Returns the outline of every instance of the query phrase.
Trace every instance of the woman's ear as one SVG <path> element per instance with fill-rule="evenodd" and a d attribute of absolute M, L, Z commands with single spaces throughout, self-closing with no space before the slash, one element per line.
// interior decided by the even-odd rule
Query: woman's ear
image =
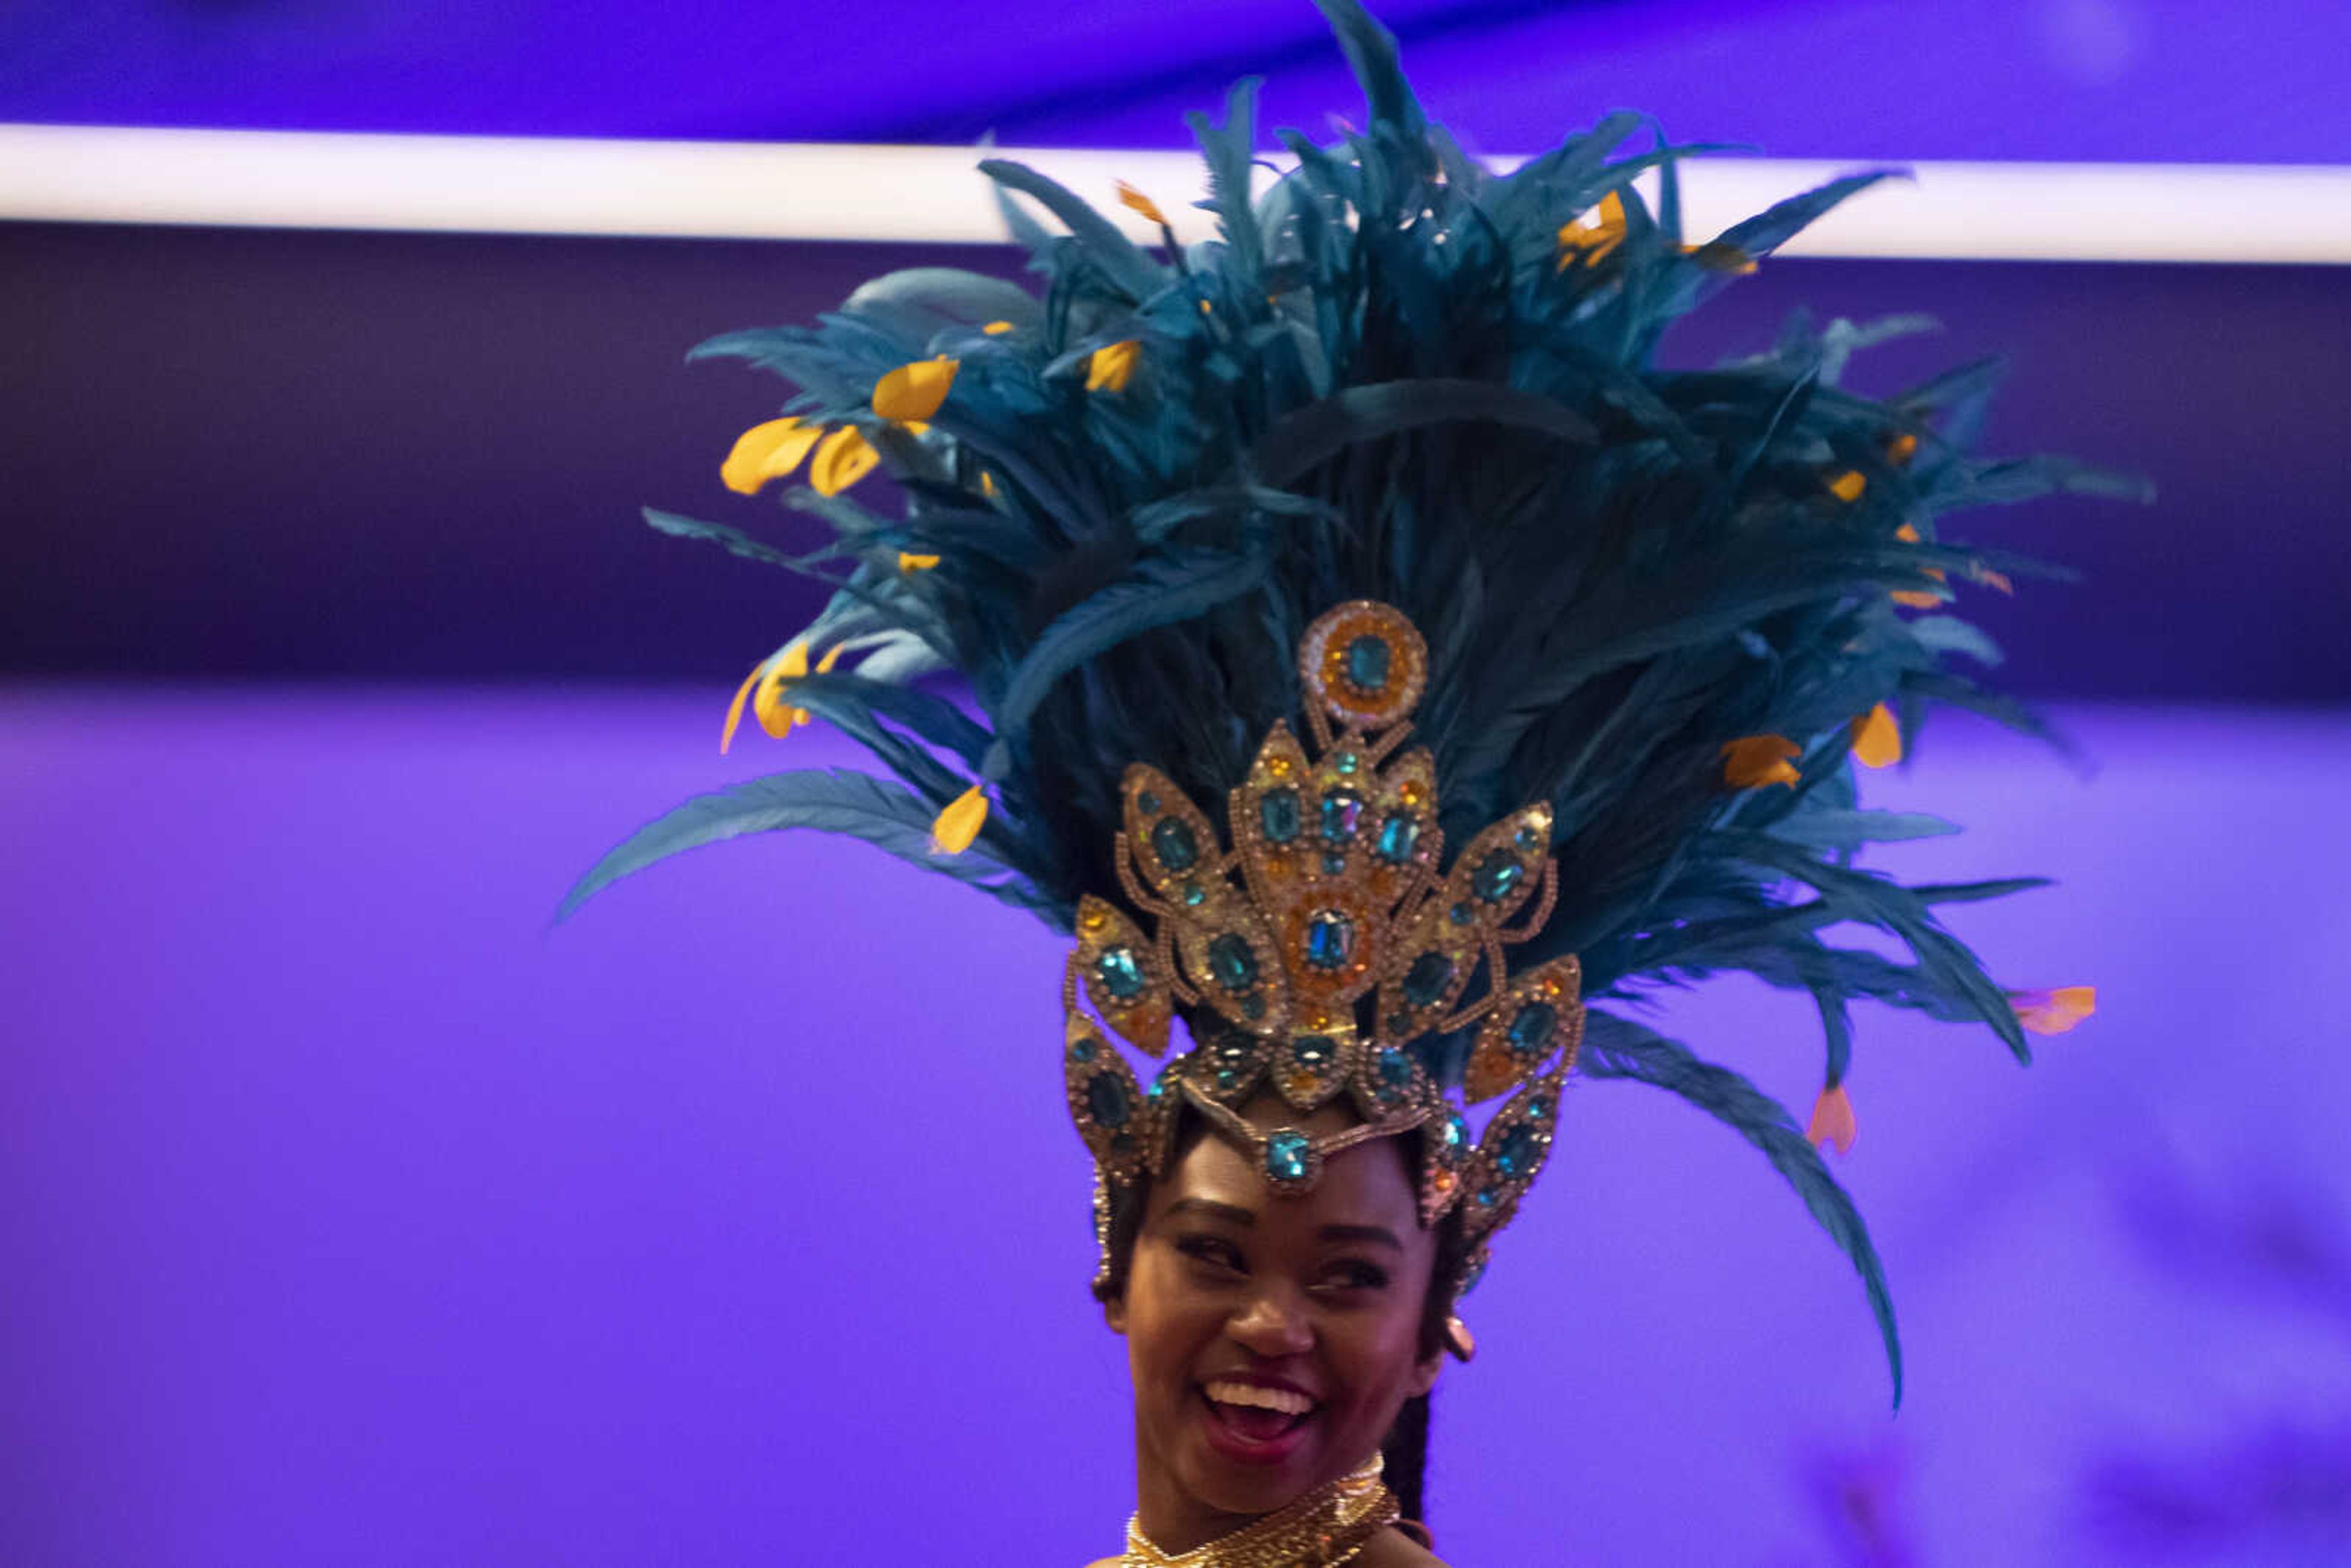
<path fill-rule="evenodd" d="M 1123 1336 L 1126 1332 L 1126 1311 L 1123 1293 L 1108 1298 L 1102 1303 L 1106 1323 L 1113 1332 Z"/>
<path fill-rule="evenodd" d="M 1440 1345 L 1414 1364 L 1408 1385 L 1411 1396 L 1422 1396 L 1430 1393 L 1442 1369 L 1447 1351 Z"/>

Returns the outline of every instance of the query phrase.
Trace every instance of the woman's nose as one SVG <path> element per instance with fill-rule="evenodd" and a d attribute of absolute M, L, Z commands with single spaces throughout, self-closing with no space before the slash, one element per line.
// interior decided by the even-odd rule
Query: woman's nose
<path fill-rule="evenodd" d="M 1298 1300 L 1295 1292 L 1277 1283 L 1254 1292 L 1229 1322 L 1228 1331 L 1233 1339 L 1254 1354 L 1270 1359 L 1303 1354 L 1312 1348 L 1312 1331 L 1302 1301 Z"/>

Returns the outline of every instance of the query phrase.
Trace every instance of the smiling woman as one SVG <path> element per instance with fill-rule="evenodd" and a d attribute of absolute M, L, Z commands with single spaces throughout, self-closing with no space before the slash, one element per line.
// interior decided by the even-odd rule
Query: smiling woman
<path fill-rule="evenodd" d="M 1354 1506 L 1349 1481 L 1378 1457 L 1407 1401 L 1429 1393 L 1445 1354 L 1438 1324 L 1431 1322 L 1438 1239 L 1419 1226 L 1413 1178 L 1395 1139 L 1360 1143 L 1332 1156 L 1312 1192 L 1290 1198 L 1269 1196 L 1258 1171 L 1236 1147 L 1196 1128 L 1165 1178 L 1153 1185 L 1122 1283 L 1105 1303 L 1109 1324 L 1126 1338 L 1134 1387 L 1139 1500 L 1129 1549 L 1181 1554 L 1309 1500 L 1313 1529 L 1330 1530 L 1335 1542 L 1365 1546 L 1363 1562 L 1429 1562 L 1425 1551 L 1391 1532 L 1396 1510 Z M 1328 1104 L 1303 1120 L 1301 1130 L 1316 1136 L 1343 1132 L 1353 1120 L 1342 1107 Z M 1288 1107 L 1269 1094 L 1247 1107 L 1250 1124 L 1270 1132 L 1287 1124 Z"/>
<path fill-rule="evenodd" d="M 1184 248 L 1143 192 L 1119 193 L 1165 241 L 1157 256 L 1032 169 L 987 162 L 1048 290 L 930 268 L 877 278 L 815 327 L 737 333 L 704 346 L 783 373 L 801 392 L 736 445 L 725 479 L 747 495 L 810 468 L 786 504 L 831 526 L 832 544 L 794 555 L 736 527 L 649 513 L 656 527 L 835 584 L 831 608 L 753 669 L 725 724 L 838 724 L 894 776 L 789 772 L 687 803 L 611 851 L 566 904 L 678 850 L 750 831 L 809 826 L 849 833 L 1037 914 L 1076 941 L 1063 966 L 1062 1090 L 1093 1166 L 1099 1300 L 1130 1352 L 1138 1500 L 1121 1564 L 1426 1563 L 1417 1444 L 1443 1354 L 1472 1350 L 1458 1310 L 1549 1158 L 1570 1073 L 1650 1082 L 1707 1110 L 1763 1153 L 1857 1270 L 1901 1393 L 1892 1304 L 1865 1228 L 1813 1145 L 1852 1139 L 1850 1001 L 1860 998 L 1987 1025 L 2012 1049 L 2088 1011 L 1996 986 L 1935 911 L 2029 886 L 2022 880 L 1911 887 L 1855 864 L 1870 843 L 1949 830 L 1934 818 L 1860 810 L 1855 768 L 1893 762 L 1936 702 L 2032 722 L 1949 664 L 1987 646 L 1949 605 L 2035 569 L 1938 538 L 1938 515 L 1963 505 L 2114 484 L 2063 461 L 1972 457 L 1990 371 L 1971 366 L 1882 402 L 1837 385 L 1853 352 L 1917 323 L 1794 325 L 1765 353 L 1708 371 L 1658 368 L 1664 329 L 1877 174 L 1841 179 L 1707 238 L 1685 239 L 1671 146 L 1611 159 L 1646 122 L 1621 114 L 1503 177 L 1469 160 L 1414 101 L 1387 35 L 1350 0 L 1322 0 L 1370 102 L 1365 130 L 1328 149 L 1285 132 L 1298 166 L 1256 197 L 1252 83 L 1236 89 L 1223 127 L 1197 120 L 1221 239 Z M 1820 1009 L 1826 1057 L 1809 1134 L 1750 1082 L 1625 1016 L 1642 988 L 1727 970 L 1804 993 Z M 904 511 L 871 512 L 848 493 L 872 470 L 898 482 Z M 1876 926 L 1908 956 L 1826 942 L 1842 923 Z M 978 710 L 913 682 L 958 673 Z"/>

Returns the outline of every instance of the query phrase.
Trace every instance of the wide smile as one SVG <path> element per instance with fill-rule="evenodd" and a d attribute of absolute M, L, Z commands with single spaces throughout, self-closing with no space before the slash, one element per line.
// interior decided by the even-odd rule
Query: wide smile
<path fill-rule="evenodd" d="M 1228 1458 L 1245 1464 L 1270 1465 L 1287 1458 L 1304 1441 L 1321 1408 L 1320 1402 L 1296 1390 L 1225 1380 L 1210 1380 L 1196 1390 L 1205 1413 L 1204 1425 L 1208 1442 Z"/>

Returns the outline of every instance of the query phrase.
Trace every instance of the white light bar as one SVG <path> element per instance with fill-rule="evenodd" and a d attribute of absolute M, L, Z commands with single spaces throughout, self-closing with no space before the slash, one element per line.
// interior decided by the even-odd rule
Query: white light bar
<path fill-rule="evenodd" d="M 306 228 L 956 243 L 999 242 L 1005 235 L 974 149 L 194 131 L 0 124 L 0 219 Z M 1916 181 L 1891 182 L 1852 201 L 1782 249 L 1782 254 L 1850 257 L 2351 264 L 2351 167 L 1936 162 L 1914 165 Z M 1200 163 L 1191 152 L 1005 148 L 995 154 L 1032 164 L 1084 195 L 1143 239 L 1157 231 L 1113 202 L 1113 181 L 1123 178 L 1154 195 L 1186 240 L 1209 236 L 1212 220 L 1188 204 L 1205 192 Z M 1683 165 L 1687 232 L 1708 235 L 1783 197 L 1862 164 L 1711 157 Z"/>

